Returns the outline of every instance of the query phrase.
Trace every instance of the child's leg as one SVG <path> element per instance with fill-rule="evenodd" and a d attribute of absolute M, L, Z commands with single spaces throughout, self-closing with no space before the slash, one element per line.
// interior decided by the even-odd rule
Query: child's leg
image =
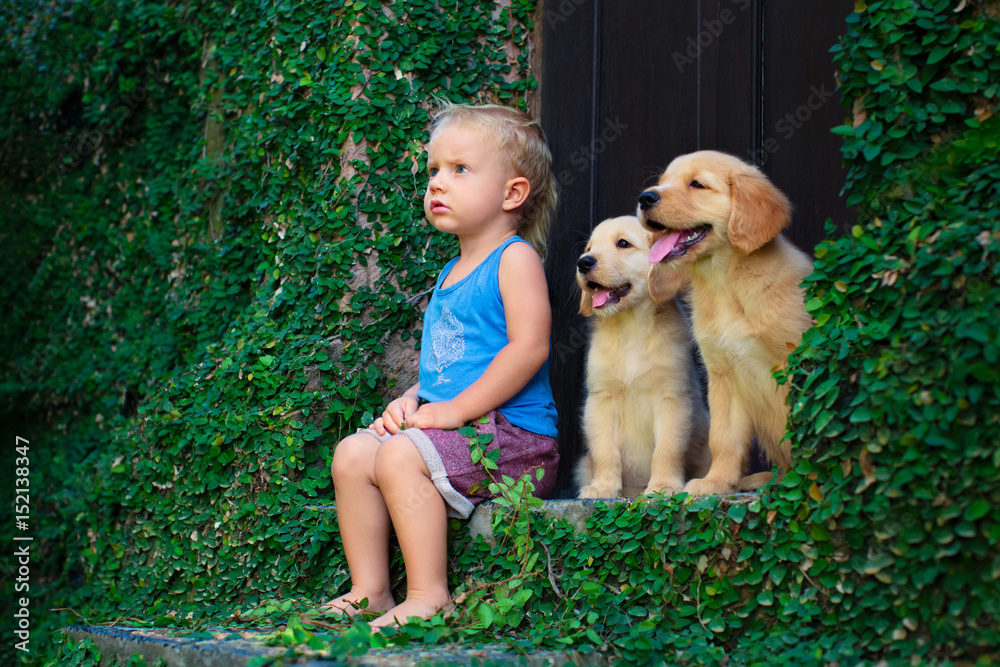
<path fill-rule="evenodd" d="M 444 500 L 431 480 L 429 471 L 416 447 L 407 436 L 397 435 L 382 444 L 375 457 L 375 478 L 389 512 L 404 559 L 407 584 L 407 595 L 405 601 L 374 621 L 373 626 L 392 624 L 397 620 L 402 623 L 410 616 L 427 618 L 442 608 L 450 599 L 447 576 L 447 515 Z"/>
<path fill-rule="evenodd" d="M 334 483 L 338 524 L 352 581 L 352 589 L 348 592 L 322 606 L 330 610 L 340 610 L 352 615 L 358 611 L 351 603 L 358 603 L 367 597 L 369 610 L 382 612 L 396 605 L 390 590 L 388 563 L 389 515 L 380 490 L 374 483 L 376 454 L 381 445 L 377 438 L 362 432 L 345 438 L 336 448 L 331 469 Z"/>

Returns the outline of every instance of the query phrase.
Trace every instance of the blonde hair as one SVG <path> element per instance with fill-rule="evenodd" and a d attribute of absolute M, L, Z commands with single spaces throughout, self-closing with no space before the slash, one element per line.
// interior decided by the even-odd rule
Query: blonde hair
<path fill-rule="evenodd" d="M 464 126 L 481 131 L 494 140 L 498 147 L 502 158 L 517 175 L 526 178 L 530 185 L 529 195 L 522 207 L 522 216 L 516 231 L 524 240 L 528 241 L 544 261 L 547 251 L 547 237 L 555 211 L 557 199 L 556 181 L 551 171 L 552 159 L 545 135 L 538 121 L 518 110 L 498 105 L 469 105 L 444 102 L 441 109 L 434 117 L 431 134 L 451 123 L 460 123 Z"/>

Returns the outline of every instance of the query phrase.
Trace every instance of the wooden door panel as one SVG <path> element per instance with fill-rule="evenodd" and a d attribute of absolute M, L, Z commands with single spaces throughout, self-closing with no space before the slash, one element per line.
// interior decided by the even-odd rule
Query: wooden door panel
<path fill-rule="evenodd" d="M 767 0 L 763 10 L 763 48 L 762 141 L 755 157 L 769 177 L 788 195 L 794 206 L 793 221 L 787 235 L 801 248 L 810 253 L 823 237 L 825 219 L 832 218 L 840 227 L 848 222 L 848 212 L 839 193 L 844 183 L 839 137 L 830 132 L 831 128 L 845 122 L 835 81 L 831 49 L 845 29 L 844 19 L 854 10 L 851 0 L 827 0 L 821 3 L 807 3 L 796 0 Z"/>
<path fill-rule="evenodd" d="M 605 150 L 597 156 L 595 186 L 595 222 L 614 216 L 634 214 L 638 195 L 646 187 L 655 182 L 671 156 L 696 149 L 698 138 L 697 64 L 676 64 L 673 55 L 698 26 L 698 5 L 690 2 L 650 2 L 646 0 L 619 0 L 599 2 L 596 130 L 598 146 L 607 135 Z"/>
<path fill-rule="evenodd" d="M 553 315 L 550 381 L 559 413 L 559 437 L 561 460 L 557 489 L 564 494 L 571 491 L 573 467 L 582 446 L 578 411 L 584 395 L 583 363 L 588 331 L 585 321 L 577 312 L 579 294 L 575 279 L 575 263 L 585 245 L 593 225 L 593 161 L 579 158 L 590 144 L 593 131 L 596 53 L 595 0 L 587 0 L 581 4 L 568 0 L 562 4 L 550 0 L 544 7 L 542 74 L 541 120 L 553 153 L 553 170 L 559 184 L 559 199 L 555 223 L 551 232 L 546 270 Z"/>
<path fill-rule="evenodd" d="M 699 80 L 699 127 L 698 148 L 724 151 L 748 160 L 759 138 L 761 107 L 759 94 L 761 79 L 761 20 L 759 3 L 748 0 L 699 0 L 701 17 L 698 42 L 705 45 L 698 50 L 701 73 Z"/>
<path fill-rule="evenodd" d="M 560 184 L 560 200 L 546 269 L 553 308 L 553 355 L 551 379 L 560 415 L 561 467 L 558 486 L 563 496 L 573 491 L 572 471 L 583 445 L 580 429 L 588 323 L 577 313 L 579 293 L 575 281 L 575 264 L 593 227 L 604 218 L 635 212 L 637 195 L 654 181 L 674 156 L 699 149 L 719 149 L 757 163 L 790 198 L 796 210 L 789 238 L 808 252 L 822 239 L 827 216 L 844 226 L 849 218 L 839 195 L 843 182 L 838 139 L 828 131 L 843 121 L 829 50 L 844 28 L 844 19 L 854 8 L 851 0 L 571 0 L 546 0 L 543 8 L 542 121 L 552 147 L 555 173 Z"/>

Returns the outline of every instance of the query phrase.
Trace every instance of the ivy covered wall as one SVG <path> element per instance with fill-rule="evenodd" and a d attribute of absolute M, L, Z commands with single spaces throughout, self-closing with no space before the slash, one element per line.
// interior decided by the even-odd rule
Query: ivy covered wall
<path fill-rule="evenodd" d="M 19 124 L 3 136 L 5 243 L 11 257 L 3 304 L 24 327 L 5 334 L 4 406 L 33 430 L 34 522 L 45 603 L 70 606 L 91 620 L 185 625 L 236 619 L 278 624 L 290 658 L 317 646 L 337 655 L 366 649 L 364 627 L 324 631 L 299 615 L 346 580 L 332 515 L 311 508 L 329 494 L 324 468 L 332 441 L 375 405 L 392 376 L 375 371 L 391 333 L 404 338 L 416 322 L 420 295 L 449 251 L 419 223 L 420 149 L 431 94 L 522 102 L 531 82 L 527 68 L 529 8 L 405 3 L 270 5 L 242 15 L 214 5 L 142 7 L 92 1 L 32 15 L 19 3 L 5 41 L 2 102 Z M 1000 395 L 997 336 L 1000 175 L 996 110 L 1000 71 L 1000 2 L 972 0 L 859 0 L 831 57 L 841 82 L 847 200 L 860 211 L 855 228 L 819 246 L 806 306 L 817 322 L 781 373 L 792 386 L 793 469 L 757 497 L 658 500 L 597 506 L 584 531 L 529 514 L 530 499 L 515 486 L 507 494 L 514 511 L 494 522 L 496 543 L 473 540 L 459 525 L 452 559 L 454 614 L 383 635 L 382 643 L 474 641 L 486 635 L 509 644 L 600 651 L 636 664 L 993 664 L 1000 659 Z M 87 131 L 104 132 L 104 141 L 74 166 L 73 150 Z M 49 628 L 78 620 L 68 611 L 49 618 Z M 126 110 L 143 84 L 151 101 Z M 66 656 L 90 651 L 63 645 Z"/>
<path fill-rule="evenodd" d="M 842 629 L 872 636 L 866 646 L 897 654 L 994 662 L 1000 649 L 1000 323 L 1000 208 L 1000 116 L 1000 2 L 885 0 L 858 4 L 835 56 L 847 118 L 834 132 L 843 137 L 847 204 L 858 207 L 858 221 L 850 232 L 821 244 L 808 286 L 808 309 L 817 322 L 790 361 L 788 380 L 794 386 L 789 431 L 799 448 L 800 486 L 785 497 L 804 499 L 813 536 L 831 547 L 828 563 L 840 578 L 826 598 Z"/>
<path fill-rule="evenodd" d="M 238 4 L 192 0 L 48 2 L 16 1 L 0 7 L 4 36 L 0 58 L 0 208 L 5 255 L 2 306 L 5 321 L 0 399 L 6 436 L 30 441 L 33 628 L 41 651 L 52 629 L 80 620 L 68 611 L 45 615 L 41 609 L 66 606 L 95 622 L 125 615 L 159 615 L 188 602 L 206 615 L 276 596 L 333 594 L 346 580 L 334 515 L 307 508 L 331 500 L 329 449 L 400 383 L 411 383 L 420 312 L 439 269 L 455 249 L 423 221 L 421 198 L 426 181 L 423 147 L 436 98 L 525 106 L 535 83 L 529 71 L 533 1 L 272 1 Z"/>

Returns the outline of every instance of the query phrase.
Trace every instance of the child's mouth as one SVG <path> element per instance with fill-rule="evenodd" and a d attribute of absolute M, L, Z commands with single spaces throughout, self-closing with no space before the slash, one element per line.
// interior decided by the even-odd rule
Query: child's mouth
<path fill-rule="evenodd" d="M 430 204 L 430 208 L 431 212 L 436 213 L 442 213 L 448 211 L 448 207 L 439 200 L 432 200 Z"/>

